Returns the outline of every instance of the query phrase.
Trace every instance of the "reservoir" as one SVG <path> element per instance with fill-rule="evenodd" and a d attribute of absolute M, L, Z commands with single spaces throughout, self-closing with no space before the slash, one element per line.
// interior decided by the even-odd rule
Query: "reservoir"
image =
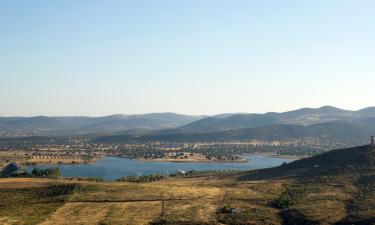
<path fill-rule="evenodd" d="M 174 174 L 178 170 L 190 171 L 191 170 L 201 171 L 208 170 L 250 170 L 266 168 L 278 166 L 285 162 L 287 163 L 293 161 L 293 159 L 279 158 L 271 156 L 257 155 L 246 155 L 241 157 L 249 160 L 248 162 L 240 163 L 211 162 L 207 163 L 201 162 L 197 163 L 187 162 L 159 162 L 141 161 L 127 158 L 113 157 L 107 157 L 99 160 L 95 163 L 91 164 L 60 164 L 56 165 L 60 169 L 62 176 L 69 177 L 79 176 L 84 177 L 100 177 L 106 180 L 114 180 L 126 176 L 135 176 L 151 174 Z M 26 167 L 29 172 L 35 167 L 43 169 L 51 167 L 53 165 L 30 165 Z"/>

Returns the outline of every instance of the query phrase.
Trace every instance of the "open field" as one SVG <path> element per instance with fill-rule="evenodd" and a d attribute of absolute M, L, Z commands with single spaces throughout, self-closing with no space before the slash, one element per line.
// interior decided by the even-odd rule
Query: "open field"
<path fill-rule="evenodd" d="M 187 178 L 174 178 L 148 183 L 137 183 L 117 182 L 101 183 L 47 179 L 17 178 L 0 179 L 0 224 L 143 224 L 294 224 L 287 220 L 304 221 L 296 224 L 336 224 L 347 220 L 352 221 L 360 215 L 364 218 L 370 219 L 375 217 L 374 184 L 375 173 L 371 172 L 363 176 L 352 175 L 317 178 L 300 181 L 292 179 L 282 180 L 238 180 L 239 174 L 221 175 L 205 177 Z M 275 203 L 294 192 L 292 200 L 288 201 L 288 207 L 278 207 Z"/>
<path fill-rule="evenodd" d="M 40 152 L 36 153 L 32 151 L 16 150 L 10 151 L 0 151 L 0 168 L 10 162 L 17 162 L 21 164 L 68 164 L 93 163 L 98 159 L 95 157 L 88 156 L 77 154 L 69 154 L 65 152 L 61 151 L 57 151 L 53 152 L 52 150 Z"/>
<path fill-rule="evenodd" d="M 284 189 L 281 181 L 271 181 L 267 184 L 250 182 L 246 182 L 233 186 L 234 180 L 226 178 L 205 178 L 182 178 L 170 179 L 157 182 L 140 184 L 121 182 L 106 183 L 72 182 L 59 180 L 16 178 L 6 179 L 0 179 L 0 197 L 5 200 L 1 202 L 0 213 L 0 224 L 139 224 L 147 224 L 165 219 L 171 223 L 198 223 L 216 224 L 217 220 L 217 210 L 225 204 L 232 204 L 246 209 L 259 208 L 266 210 L 268 201 L 278 196 Z M 277 210 L 267 209 L 269 214 L 265 221 L 278 222 Z M 47 193 L 55 189 L 53 197 Z M 15 205 L 14 201 L 20 203 Z"/>

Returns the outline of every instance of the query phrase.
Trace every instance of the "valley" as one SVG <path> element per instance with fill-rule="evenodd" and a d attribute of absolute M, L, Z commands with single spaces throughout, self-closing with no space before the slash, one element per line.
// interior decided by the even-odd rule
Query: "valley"
<path fill-rule="evenodd" d="M 80 161 L 91 160 L 81 157 L 89 157 L 96 158 L 95 154 L 111 156 L 116 155 L 135 158 L 160 158 L 170 153 L 183 152 L 199 154 L 220 160 L 235 160 L 232 158 L 244 153 L 272 153 L 278 155 L 311 156 L 328 150 L 362 145 L 368 143 L 368 137 L 375 132 L 374 120 L 375 116 L 375 109 L 371 107 L 356 111 L 345 110 L 327 106 L 319 108 L 305 108 L 282 113 L 248 114 L 223 114 L 211 116 L 192 116 L 170 113 L 155 113 L 139 115 L 116 115 L 101 117 L 0 117 L 0 151 L 35 151 L 26 153 L 32 156 L 45 153 L 48 148 L 52 154 L 60 154 L 69 161 L 69 155 L 75 153 L 74 158 L 78 153 Z M 52 149 L 59 149 L 58 153 Z M 65 146 L 71 146 L 70 150 Z"/>
<path fill-rule="evenodd" d="M 375 129 L 371 122 L 375 115 L 372 108 L 358 111 L 347 111 L 329 107 L 315 109 L 304 109 L 283 113 L 221 115 L 212 117 L 188 117 L 172 114 L 166 114 L 173 119 L 164 118 L 165 114 L 157 114 L 157 121 L 152 115 L 128 116 L 113 116 L 102 118 L 2 118 L 0 125 L 0 167 L 21 169 L 25 165 L 25 171 L 9 176 L 3 173 L 0 183 L 0 224 L 187 224 L 336 224 L 371 224 L 375 222 L 374 183 L 374 147 L 366 145 Z M 20 204 L 12 204 L 15 200 Z"/>
<path fill-rule="evenodd" d="M 282 1 L 164 0 L 76 0 L 54 1 L 7 0 L 0 3 L 0 225 L 375 225 L 375 62 L 375 0 L 353 1 L 331 0 L 306 1 L 286 0 Z"/>

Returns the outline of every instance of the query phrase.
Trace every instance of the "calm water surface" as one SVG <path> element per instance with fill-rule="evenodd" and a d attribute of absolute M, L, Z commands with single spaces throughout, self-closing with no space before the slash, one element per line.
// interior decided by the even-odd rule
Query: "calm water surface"
<path fill-rule="evenodd" d="M 251 170 L 272 167 L 278 166 L 285 162 L 290 162 L 294 160 L 258 155 L 247 155 L 241 157 L 249 159 L 249 162 L 243 163 L 199 163 L 167 162 L 158 162 L 140 161 L 126 158 L 112 157 L 107 157 L 100 160 L 93 164 L 63 164 L 57 165 L 61 171 L 62 175 L 69 177 L 75 176 L 90 177 L 100 177 L 106 180 L 114 180 L 124 176 L 154 174 L 154 173 L 165 174 L 172 174 L 179 170 L 183 170 L 187 171 L 192 170 L 221 170 L 225 169 L 240 170 Z M 35 167 L 42 168 L 48 168 L 52 165 L 39 165 L 33 166 L 31 165 L 26 167 L 29 172 Z"/>

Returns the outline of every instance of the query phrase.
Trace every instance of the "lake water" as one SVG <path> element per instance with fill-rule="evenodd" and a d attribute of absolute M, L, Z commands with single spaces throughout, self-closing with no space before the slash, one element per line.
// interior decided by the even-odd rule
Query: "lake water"
<path fill-rule="evenodd" d="M 107 157 L 99 160 L 95 163 L 91 164 L 59 164 L 58 166 L 63 176 L 70 177 L 76 176 L 89 177 L 100 177 L 106 180 L 114 180 L 125 176 L 153 174 L 157 173 L 162 174 L 172 174 L 179 170 L 183 170 L 187 171 L 192 170 L 229 170 L 250 170 L 273 167 L 281 165 L 284 162 L 289 162 L 293 161 L 292 159 L 278 158 L 269 156 L 255 155 L 246 155 L 242 158 L 250 159 L 245 163 L 194 163 L 172 162 L 160 162 L 140 161 L 126 158 L 112 157 Z M 43 169 L 51 167 L 51 165 L 31 165 L 26 167 L 29 172 L 35 167 Z"/>

